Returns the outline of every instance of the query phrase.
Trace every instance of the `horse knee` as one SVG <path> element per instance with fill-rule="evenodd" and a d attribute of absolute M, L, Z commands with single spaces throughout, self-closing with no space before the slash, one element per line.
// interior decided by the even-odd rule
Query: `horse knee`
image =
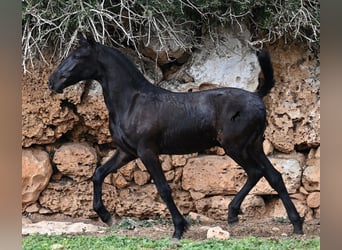
<path fill-rule="evenodd" d="M 103 176 L 102 178 L 100 171 L 99 173 L 98 169 L 96 169 L 91 179 L 91 181 L 95 184 L 101 184 L 103 181 Z"/>

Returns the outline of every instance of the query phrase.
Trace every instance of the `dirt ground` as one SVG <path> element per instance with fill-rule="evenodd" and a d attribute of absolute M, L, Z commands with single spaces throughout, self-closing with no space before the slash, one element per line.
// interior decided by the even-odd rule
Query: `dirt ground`
<path fill-rule="evenodd" d="M 153 239 L 159 239 L 173 236 L 173 226 L 170 219 L 160 219 L 141 221 L 131 218 L 118 219 L 113 227 L 109 228 L 103 223 L 98 220 L 94 220 L 78 218 L 72 218 L 58 215 L 53 216 L 31 215 L 25 215 L 23 218 L 22 231 L 24 236 L 30 234 L 30 228 L 43 222 L 51 222 L 49 226 L 49 230 L 55 231 L 53 227 L 61 227 L 61 223 L 55 226 L 52 222 L 62 222 L 66 223 L 65 232 L 63 233 L 68 233 L 68 229 L 74 225 L 82 223 L 93 227 L 93 231 L 83 229 L 78 233 L 98 235 L 114 234 L 126 236 L 145 237 Z M 276 239 L 290 237 L 308 238 L 320 236 L 320 224 L 319 220 L 312 220 L 304 222 L 304 235 L 300 236 L 292 234 L 293 227 L 289 222 L 280 220 L 266 219 L 240 218 L 238 224 L 230 225 L 225 221 L 215 221 L 206 223 L 190 220 L 190 229 L 184 234 L 183 238 L 189 239 L 197 241 L 205 240 L 208 229 L 211 227 L 219 226 L 230 233 L 230 237 L 235 238 L 242 238 L 250 236 Z M 46 232 L 47 226 L 42 226 L 41 233 Z M 36 231 L 32 231 L 31 233 L 39 231 L 36 226 Z"/>

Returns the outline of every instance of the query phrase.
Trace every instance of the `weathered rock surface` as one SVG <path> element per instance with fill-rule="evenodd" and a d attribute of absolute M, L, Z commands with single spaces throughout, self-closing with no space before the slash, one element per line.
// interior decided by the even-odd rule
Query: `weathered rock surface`
<path fill-rule="evenodd" d="M 62 174 L 67 176 L 78 182 L 83 181 L 88 179 L 92 176 L 97 164 L 97 155 L 95 149 L 91 147 L 85 143 L 67 143 L 69 144 L 64 144 L 59 148 L 55 152 L 53 160 L 57 168 Z"/>
<path fill-rule="evenodd" d="M 314 166 L 307 166 L 304 170 L 302 180 L 304 188 L 308 191 L 319 191 L 320 189 L 320 166 L 318 165 Z"/>
<path fill-rule="evenodd" d="M 319 84 L 319 66 L 313 56 L 299 47 L 289 45 L 280 48 L 276 46 L 269 48 L 274 66 L 276 83 L 274 89 L 265 99 L 268 110 L 268 126 L 266 132 L 266 137 L 277 150 L 288 153 L 297 148 L 302 149 L 319 146 L 320 111 Z M 78 84 L 65 89 L 65 94 L 51 94 L 47 87 L 47 78 L 52 68 L 47 68 L 34 74 L 25 74 L 23 81 L 23 136 L 22 143 L 25 148 L 33 144 L 43 144 L 52 143 L 70 130 L 77 138 L 82 138 L 89 134 L 100 144 L 111 142 L 108 126 L 108 112 L 105 107 L 101 94 L 102 90 L 99 84 L 95 82 L 84 84 Z M 246 61 L 248 65 L 238 69 L 233 68 L 243 64 L 234 61 L 234 67 L 224 69 L 224 74 L 214 73 L 218 68 L 216 63 L 211 67 L 198 66 L 198 72 L 202 74 L 213 72 L 215 77 L 223 77 L 223 80 L 214 80 L 202 78 L 194 79 L 195 83 L 180 84 L 182 91 L 195 88 L 200 88 L 203 84 L 215 86 L 226 86 L 222 82 L 226 81 L 230 83 L 240 79 L 242 88 L 255 90 L 259 71 L 254 53 L 245 48 L 239 39 L 226 40 L 233 36 L 228 34 L 223 40 L 223 45 L 216 48 L 211 47 L 210 53 L 201 55 L 207 59 L 201 61 L 205 63 L 213 58 L 220 58 L 224 60 L 236 60 L 236 53 L 231 56 L 219 52 L 224 49 L 229 50 L 232 45 L 239 53 L 240 61 Z M 199 60 L 195 59 L 200 55 L 195 54 L 190 69 L 195 68 Z M 251 57 L 256 63 L 248 63 L 243 57 Z M 244 80 L 243 74 L 247 74 L 249 80 Z M 225 74 L 235 78 L 230 81 Z M 74 127 L 79 124 L 83 128 Z"/>
<path fill-rule="evenodd" d="M 307 198 L 307 205 L 311 208 L 318 208 L 320 205 L 320 192 L 313 192 L 309 194 Z"/>
<path fill-rule="evenodd" d="M 189 54 L 182 48 L 176 44 L 173 39 L 168 40 L 166 44 L 161 44 L 159 40 L 157 39 L 152 39 L 147 42 L 142 50 L 142 54 L 147 57 L 158 63 L 160 65 L 164 65 L 175 61 L 180 64 L 186 62 L 189 56 Z"/>
<path fill-rule="evenodd" d="M 227 220 L 228 216 L 228 205 L 231 201 L 233 198 L 233 196 L 213 196 L 211 197 L 205 198 L 198 200 L 195 201 L 195 206 L 198 213 L 203 214 L 208 217 L 217 220 Z"/>
<path fill-rule="evenodd" d="M 281 152 L 289 153 L 297 149 L 305 149 L 318 146 L 320 143 L 320 83 L 319 79 L 320 73 L 320 68 L 318 62 L 310 52 L 299 46 L 292 45 L 282 46 L 279 44 L 269 48 L 274 69 L 276 83 L 271 93 L 264 98 L 268 111 L 268 125 L 266 129 L 266 138 L 271 141 L 274 147 Z"/>
<path fill-rule="evenodd" d="M 22 209 L 24 210 L 30 205 L 37 201 L 41 193 L 46 187 L 48 184 L 53 171 L 48 153 L 42 150 L 36 149 L 23 149 L 22 152 Z"/>
<path fill-rule="evenodd" d="M 241 88 L 253 91 L 258 87 L 258 77 L 260 69 L 257 59 L 254 52 L 246 46 L 245 41 L 249 39 L 250 34 L 246 31 L 241 37 L 235 36 L 229 28 L 218 28 L 217 33 L 213 34 L 214 38 L 208 36 L 203 39 L 203 42 L 205 49 L 194 52 L 191 65 L 188 70 L 189 75 L 193 77 L 195 82 L 200 84 L 205 82 L 217 84 L 223 87 L 234 87 Z M 212 39 L 216 39 L 220 41 L 220 46 L 213 42 Z"/>
<path fill-rule="evenodd" d="M 187 163 L 183 169 L 182 186 L 184 190 L 195 191 L 207 195 L 214 195 L 235 194 L 241 189 L 246 179 L 246 175 L 243 169 L 236 164 L 229 156 L 219 156 L 211 155 L 209 156 L 205 156 L 188 159 Z"/>
<path fill-rule="evenodd" d="M 97 226 L 88 223 L 78 222 L 74 223 L 70 222 L 44 221 L 39 221 L 41 222 L 33 223 L 23 223 L 22 231 L 22 235 L 30 235 L 38 233 L 39 234 L 45 234 L 50 235 L 52 234 L 57 235 L 65 234 L 86 233 L 98 233 L 105 232 L 106 228 L 105 227 Z M 60 249 L 64 249 L 63 245 L 62 248 L 58 248 Z"/>
<path fill-rule="evenodd" d="M 218 227 L 213 227 L 208 229 L 207 234 L 207 239 L 212 239 L 225 240 L 229 239 L 230 235 L 228 231 L 223 230 L 221 227 L 217 226 Z"/>
<path fill-rule="evenodd" d="M 247 180 L 247 176 L 243 169 L 238 165 L 228 156 L 218 156 L 210 155 L 189 159 L 183 170 L 182 185 L 183 189 L 188 190 L 193 194 L 195 194 L 194 199 L 198 198 L 202 198 L 206 195 L 219 195 L 236 194 L 242 187 Z M 289 193 L 294 193 L 299 189 L 301 182 L 302 169 L 299 160 L 295 159 L 287 159 L 270 157 L 270 159 L 275 168 L 281 173 L 284 181 Z M 251 190 L 250 194 L 263 195 L 276 194 L 276 192 L 268 183 L 265 178 L 262 178 L 255 187 Z"/>
<path fill-rule="evenodd" d="M 285 208 L 281 200 L 282 199 L 276 199 L 275 201 L 270 203 L 268 207 L 269 211 L 269 215 L 274 218 L 288 218 Z M 298 212 L 301 217 L 305 217 L 305 219 L 312 219 L 312 210 L 307 206 L 306 201 L 300 201 L 295 199 L 291 199 L 294 204 Z"/>
<path fill-rule="evenodd" d="M 169 212 L 167 209 L 165 204 L 160 197 L 158 193 L 154 184 L 147 184 L 143 186 L 132 185 L 125 189 L 118 190 L 118 203 L 116 207 L 116 213 L 120 216 L 130 216 L 142 219 L 148 218 L 154 215 L 169 216 Z M 193 204 L 190 196 L 188 192 L 183 191 L 173 192 L 173 196 L 176 204 L 181 211 L 186 214 L 190 212 L 193 208 Z"/>
<path fill-rule="evenodd" d="M 265 215 L 266 211 L 266 205 L 264 200 L 261 196 L 253 195 L 247 195 L 242 204 L 241 205 L 241 210 L 245 217 L 246 216 L 250 216 L 256 218 L 260 218 Z"/>
<path fill-rule="evenodd" d="M 192 219 L 192 220 L 197 222 L 197 221 L 204 224 L 207 223 L 211 223 L 215 221 L 215 220 L 212 219 L 208 217 L 201 214 L 196 213 L 194 212 L 190 212 L 188 216 Z"/>
<path fill-rule="evenodd" d="M 150 174 L 147 172 L 145 171 L 141 171 L 139 170 L 134 172 L 134 179 L 135 183 L 141 186 L 147 183 L 150 179 Z"/>
<path fill-rule="evenodd" d="M 42 192 L 39 198 L 39 203 L 44 207 L 49 209 L 53 213 L 62 213 L 74 217 L 81 217 L 92 218 L 97 215 L 93 209 L 93 184 L 89 181 L 85 181 L 77 183 L 71 180 L 64 179 L 58 182 L 50 182 L 46 189 Z M 102 196 L 108 210 L 113 212 L 117 203 L 116 194 L 116 190 L 114 186 L 106 184 L 103 184 L 103 194 Z"/>
<path fill-rule="evenodd" d="M 184 214 L 194 211 L 214 219 L 226 220 L 228 204 L 246 181 L 246 174 L 234 161 L 227 156 L 207 155 L 182 157 L 176 156 L 161 156 L 165 175 L 173 191 L 173 195 L 176 203 Z M 92 184 L 89 179 L 93 172 L 96 163 L 95 150 L 85 143 L 66 143 L 55 152 L 54 160 L 63 176 L 69 176 L 69 180 L 64 177 L 55 178 L 41 195 L 39 201 L 40 205 L 49 213 L 61 212 L 74 217 L 92 217 L 97 216 L 92 209 Z M 112 175 L 105 182 L 104 199 L 111 212 L 124 216 L 133 216 L 139 218 L 147 218 L 155 215 L 168 216 L 169 212 L 150 179 L 150 175 L 140 160 L 131 162 Z M 303 161 L 303 155 L 296 155 L 270 158 L 274 165 L 282 174 L 287 187 L 294 201 L 300 210 L 302 215 L 313 216 L 310 207 L 318 209 L 317 199 L 307 205 L 308 190 L 300 186 Z M 250 216 L 259 218 L 269 215 L 276 217 L 287 216 L 282 203 L 271 206 L 265 202 L 262 196 L 276 193 L 264 179 L 260 182 L 246 198 L 242 204 L 241 209 L 245 216 Z M 172 164 L 181 165 L 185 163 L 185 167 L 176 167 Z"/>
<path fill-rule="evenodd" d="M 81 117 L 85 127 L 87 128 L 87 133 L 91 135 L 96 139 L 97 143 L 102 144 L 111 142 L 112 140 L 109 129 L 109 116 L 108 111 L 104 102 L 103 94 L 101 85 L 97 81 L 92 81 L 86 90 L 87 91 L 81 103 L 77 107 L 77 112 Z"/>
<path fill-rule="evenodd" d="M 132 216 L 138 218 L 148 218 L 152 214 L 161 214 L 165 215 L 167 213 L 165 205 L 160 198 L 155 187 L 156 186 L 152 184 L 148 184 L 143 186 L 131 186 L 126 189 L 118 190 L 119 192 L 118 197 L 119 195 L 118 203 L 116 207 L 116 213 L 121 216 Z"/>
<path fill-rule="evenodd" d="M 80 84 L 67 88 L 63 94 L 59 95 L 53 94 L 48 88 L 48 84 L 47 84 L 49 75 L 55 65 L 51 65 L 51 67 L 47 67 L 44 64 L 39 71 L 37 70 L 32 74 L 28 73 L 23 75 L 22 98 L 22 147 L 28 147 L 34 144 L 46 144 L 54 142 L 64 134 L 72 129 L 79 119 L 72 109 L 63 102 L 64 99 L 75 105 L 80 103 L 80 98 L 83 91 L 84 85 Z"/>

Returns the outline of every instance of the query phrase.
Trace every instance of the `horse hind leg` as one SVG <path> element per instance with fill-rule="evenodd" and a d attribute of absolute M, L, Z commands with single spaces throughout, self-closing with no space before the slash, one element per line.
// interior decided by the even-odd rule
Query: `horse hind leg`
<path fill-rule="evenodd" d="M 226 154 L 229 156 L 238 164 L 244 169 L 247 174 L 247 181 L 241 189 L 235 196 L 228 206 L 228 223 L 230 224 L 238 222 L 238 215 L 240 212 L 241 205 L 243 201 L 252 188 L 254 187 L 263 175 L 262 171 L 256 162 L 251 156 L 251 152 L 255 150 L 262 150 L 262 138 L 260 134 L 261 129 L 247 129 L 241 126 L 239 128 L 235 127 L 235 131 L 232 131 L 230 128 L 222 132 L 225 136 L 221 137 L 220 145 L 224 148 Z"/>
<path fill-rule="evenodd" d="M 294 228 L 294 234 L 303 234 L 303 219 L 299 216 L 298 212 L 289 196 L 281 175 L 273 166 L 263 151 L 261 143 L 256 143 L 253 147 L 245 144 L 241 150 L 232 152 L 226 149 L 227 154 L 233 158 L 246 172 L 248 176 L 247 181 L 241 190 L 237 194 L 229 205 L 228 214 L 228 223 L 238 222 L 237 214 L 238 215 L 242 201 L 249 192 L 263 176 L 264 176 L 271 186 L 278 194 L 283 203 L 289 218 Z"/>
<path fill-rule="evenodd" d="M 228 155 L 246 171 L 248 177 L 246 182 L 239 192 L 235 196 L 228 206 L 228 223 L 231 224 L 238 222 L 238 214 L 241 213 L 241 205 L 243 201 L 252 188 L 255 186 L 262 176 L 262 171 L 257 168 L 257 164 L 253 161 L 251 157 L 248 157 L 248 155 L 245 151 L 244 155 L 242 152 L 236 153 L 226 150 L 227 155 Z"/>
<path fill-rule="evenodd" d="M 293 225 L 295 234 L 303 234 L 303 226 L 304 218 L 301 218 L 289 195 L 281 175 L 273 166 L 272 164 L 263 152 L 256 155 L 257 160 L 263 170 L 263 175 L 269 183 L 273 189 L 277 192 L 287 212 L 289 219 Z"/>

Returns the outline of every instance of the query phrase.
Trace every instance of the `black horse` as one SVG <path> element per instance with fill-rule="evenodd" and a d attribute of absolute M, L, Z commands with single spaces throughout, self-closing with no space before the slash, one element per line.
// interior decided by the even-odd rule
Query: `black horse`
<path fill-rule="evenodd" d="M 274 85 L 273 70 L 269 55 L 265 50 L 257 54 L 264 77 L 264 82 L 256 92 L 251 92 L 235 88 L 224 88 L 188 93 L 174 93 L 151 84 L 135 66 L 120 52 L 113 48 L 102 45 L 89 38 L 82 37 L 78 48 L 65 59 L 61 63 L 49 78 L 49 86 L 54 92 L 62 93 L 63 89 L 82 80 L 97 80 L 102 86 L 105 103 L 109 112 L 109 126 L 112 137 L 118 147 L 115 153 L 107 162 L 97 168 L 92 178 L 94 191 L 93 207 L 103 222 L 111 226 L 112 222 L 111 216 L 104 206 L 102 199 L 102 184 L 105 177 L 136 158 L 140 158 L 152 177 L 159 193 L 171 214 L 175 230 L 173 237 L 179 240 L 188 228 L 188 224 L 176 206 L 172 197 L 170 188 L 163 173 L 158 154 L 186 154 L 200 151 L 215 146 L 219 146 L 246 171 L 248 178 L 246 183 L 231 202 L 228 208 L 228 223 L 237 222 L 242 201 L 263 175 L 278 193 L 286 209 L 289 218 L 294 228 L 294 233 L 303 234 L 302 226 L 303 222 L 289 196 L 280 173 L 273 167 L 263 151 L 263 137 L 266 124 L 266 110 L 261 98 L 267 94 Z"/>

